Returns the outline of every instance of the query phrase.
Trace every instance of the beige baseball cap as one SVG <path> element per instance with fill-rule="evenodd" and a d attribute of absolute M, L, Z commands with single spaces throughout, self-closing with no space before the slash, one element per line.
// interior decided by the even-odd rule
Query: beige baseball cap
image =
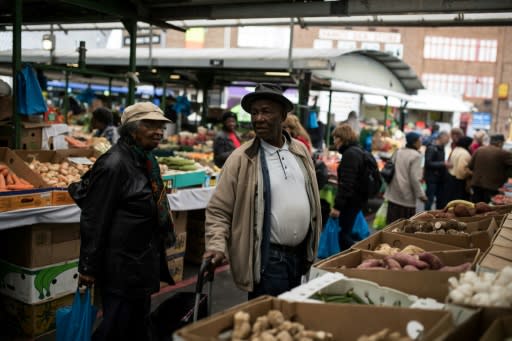
<path fill-rule="evenodd" d="M 124 125 L 124 124 L 140 120 L 151 120 L 169 122 L 173 122 L 165 117 L 163 111 L 159 107 L 154 104 L 150 102 L 140 102 L 126 107 L 121 118 L 121 124 Z"/>

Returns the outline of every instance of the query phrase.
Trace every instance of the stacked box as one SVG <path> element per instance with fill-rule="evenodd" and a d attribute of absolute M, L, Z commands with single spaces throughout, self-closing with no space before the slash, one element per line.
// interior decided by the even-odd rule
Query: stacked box
<path fill-rule="evenodd" d="M 185 255 L 185 261 L 195 264 L 199 264 L 202 262 L 202 258 L 205 251 L 205 210 L 195 210 L 193 211 L 188 211 L 187 234 L 187 245 Z"/>
<path fill-rule="evenodd" d="M 180 282 L 183 278 L 184 259 L 187 242 L 187 211 L 178 211 L 173 213 L 173 219 L 176 236 L 176 241 L 175 246 L 166 250 L 166 258 L 169 270 L 175 282 Z"/>

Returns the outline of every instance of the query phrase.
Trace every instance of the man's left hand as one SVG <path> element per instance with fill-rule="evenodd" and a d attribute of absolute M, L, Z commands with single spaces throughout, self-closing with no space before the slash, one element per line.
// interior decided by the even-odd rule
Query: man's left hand
<path fill-rule="evenodd" d="M 338 218 L 340 215 L 340 211 L 334 208 L 332 208 L 330 213 L 330 217 L 334 218 Z"/>

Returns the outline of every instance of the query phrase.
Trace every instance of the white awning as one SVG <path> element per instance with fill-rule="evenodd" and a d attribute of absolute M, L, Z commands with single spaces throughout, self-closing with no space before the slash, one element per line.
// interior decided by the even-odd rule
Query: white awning
<path fill-rule="evenodd" d="M 412 101 L 413 96 L 398 92 L 369 86 L 356 84 L 349 82 L 337 80 L 331 80 L 331 84 L 330 89 L 337 91 L 341 91 L 357 93 L 365 95 L 375 95 L 379 96 L 383 99 L 385 105 L 385 100 L 383 96 L 387 96 L 389 101 L 389 98 L 393 98 L 408 101 Z M 400 106 L 400 101 L 398 101 L 398 106 Z"/>

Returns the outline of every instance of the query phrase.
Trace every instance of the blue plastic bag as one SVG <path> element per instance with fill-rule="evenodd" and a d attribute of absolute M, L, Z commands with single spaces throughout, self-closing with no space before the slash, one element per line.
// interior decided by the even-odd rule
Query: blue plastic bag
<path fill-rule="evenodd" d="M 319 246 L 318 251 L 318 258 L 326 258 L 332 255 L 340 252 L 339 239 L 340 225 L 339 227 L 338 219 L 330 217 L 327 222 L 320 236 Z"/>
<path fill-rule="evenodd" d="M 31 115 L 47 112 L 47 107 L 36 73 L 32 67 L 27 64 L 16 76 L 18 81 L 17 86 L 17 92 L 18 98 L 17 105 L 17 109 L 20 114 Z"/>
<path fill-rule="evenodd" d="M 317 112 L 313 111 L 312 110 L 309 114 L 309 118 L 308 127 L 310 129 L 315 129 L 319 128 L 318 121 L 318 116 Z"/>
<path fill-rule="evenodd" d="M 97 312 L 97 308 L 91 305 L 90 290 L 88 287 L 86 290 L 84 299 L 82 300 L 79 290 L 77 288 L 72 306 L 63 307 L 58 309 L 56 313 L 56 341 L 90 341 L 91 339 L 93 325 L 95 321 Z"/>
<path fill-rule="evenodd" d="M 352 237 L 356 240 L 362 240 L 366 238 L 370 235 L 369 227 L 367 222 L 361 210 L 359 212 L 354 223 L 352 230 Z"/>

